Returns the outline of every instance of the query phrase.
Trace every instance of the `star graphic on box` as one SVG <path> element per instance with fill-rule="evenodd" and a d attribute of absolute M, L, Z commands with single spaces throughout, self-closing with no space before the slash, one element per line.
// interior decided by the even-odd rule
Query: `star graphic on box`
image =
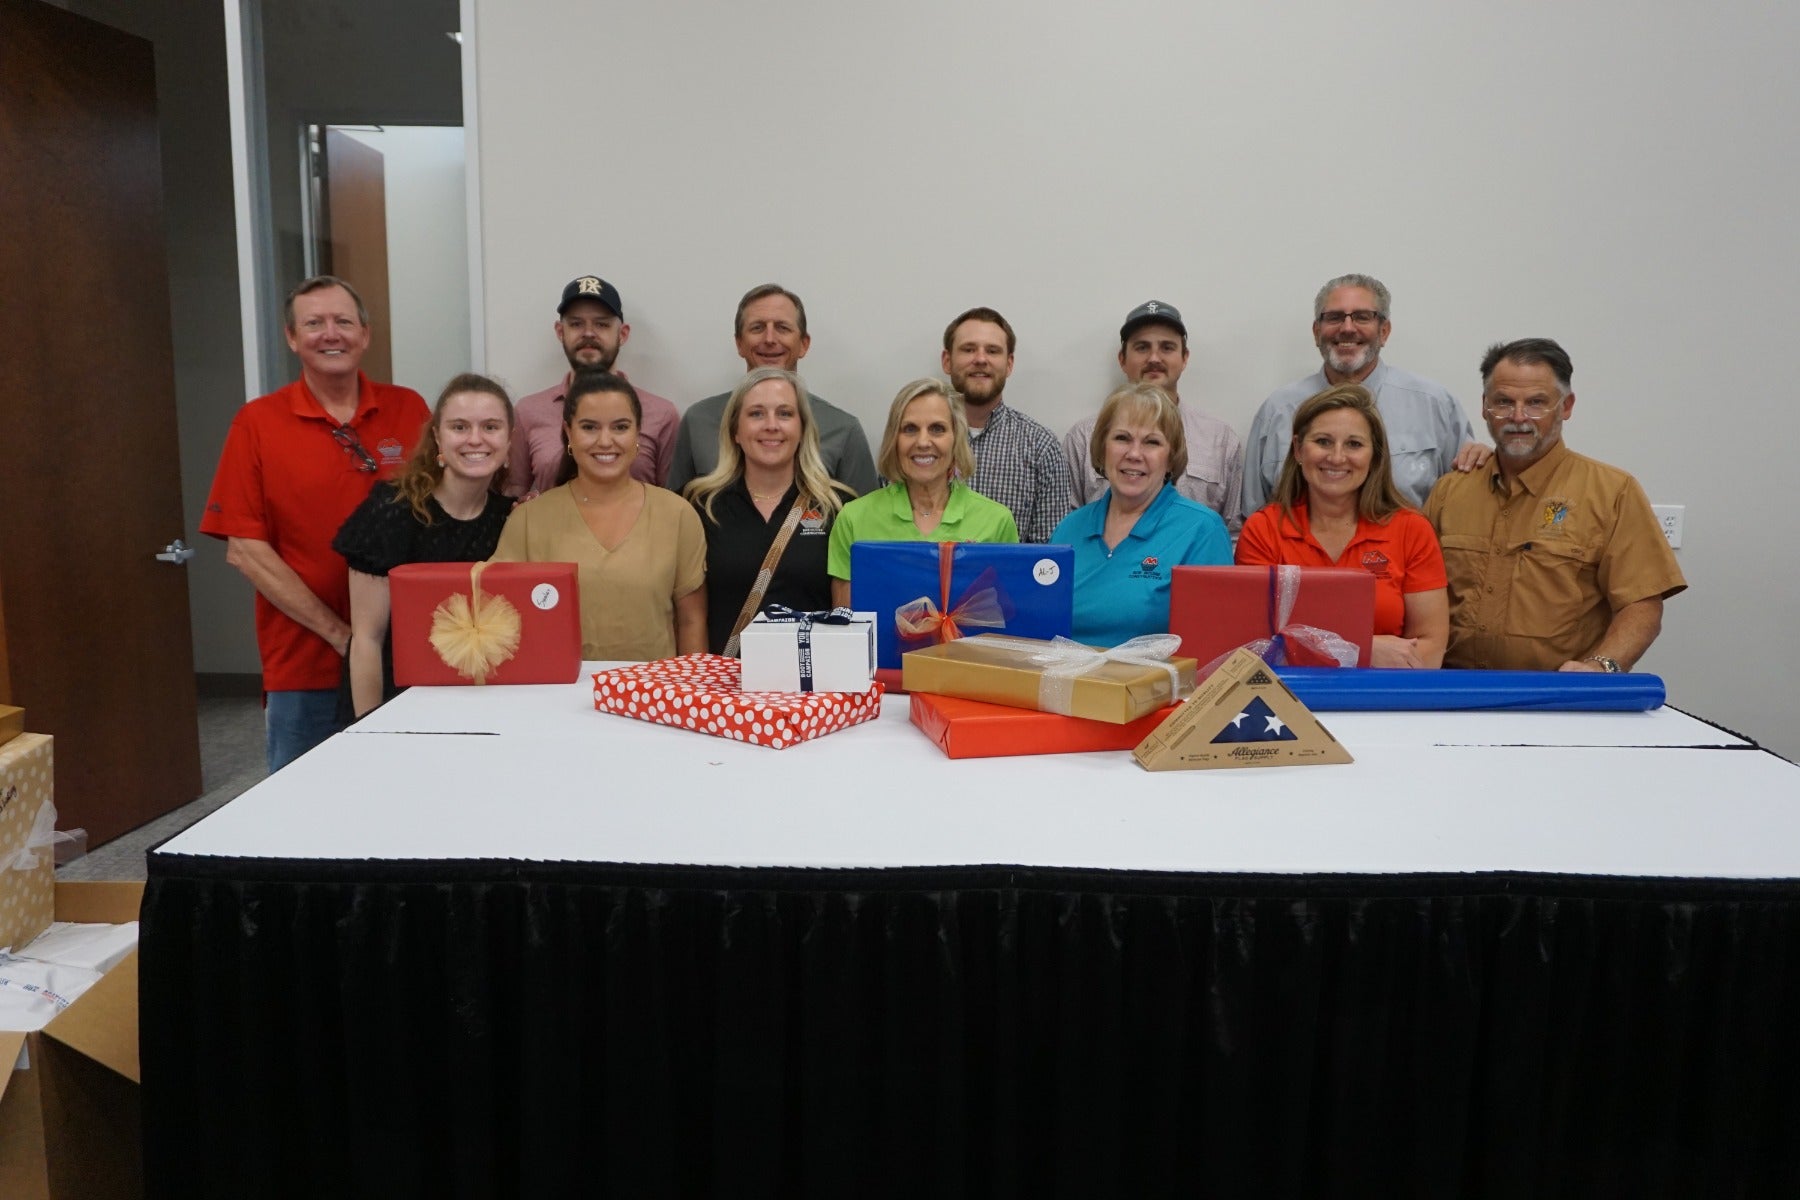
<path fill-rule="evenodd" d="M 1270 708 L 1259 695 L 1253 698 L 1213 740 L 1213 744 L 1240 742 L 1260 742 L 1298 740 L 1297 735 Z"/>

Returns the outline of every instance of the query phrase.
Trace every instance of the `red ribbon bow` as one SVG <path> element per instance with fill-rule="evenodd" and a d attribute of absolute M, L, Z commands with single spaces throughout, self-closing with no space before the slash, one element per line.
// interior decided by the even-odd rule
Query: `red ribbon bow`
<path fill-rule="evenodd" d="M 919 597 L 900 606 L 895 612 L 896 631 L 903 641 L 932 640 L 940 644 L 967 636 L 965 628 L 1003 629 L 1005 624 L 1005 613 L 994 570 L 991 566 L 978 575 L 954 607 L 950 601 L 955 542 L 939 543 L 940 598 L 935 603 L 929 595 Z"/>

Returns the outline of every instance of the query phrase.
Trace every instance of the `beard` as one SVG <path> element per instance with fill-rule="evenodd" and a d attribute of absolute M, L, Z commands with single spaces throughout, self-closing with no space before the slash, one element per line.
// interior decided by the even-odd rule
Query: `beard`
<path fill-rule="evenodd" d="M 974 378 L 952 375 L 951 380 L 952 385 L 963 397 L 966 403 L 985 405 L 997 400 L 1001 397 L 1006 381 L 1004 377 L 995 374 L 985 378 Z"/>
<path fill-rule="evenodd" d="M 1320 349 L 1324 361 L 1331 369 L 1346 375 L 1354 375 L 1372 365 L 1378 357 L 1379 348 L 1372 340 L 1352 343 L 1333 342 L 1321 340 Z"/>
<path fill-rule="evenodd" d="M 565 346 L 565 355 L 572 371 L 598 371 L 611 372 L 618 353 L 616 348 L 609 351 L 604 345 L 590 341 L 584 341 L 571 348 Z M 587 351 L 598 352 L 599 357 L 590 362 L 583 362 L 577 355 Z"/>

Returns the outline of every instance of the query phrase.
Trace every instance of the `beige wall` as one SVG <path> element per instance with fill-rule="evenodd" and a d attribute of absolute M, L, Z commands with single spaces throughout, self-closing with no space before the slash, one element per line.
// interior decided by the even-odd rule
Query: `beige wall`
<path fill-rule="evenodd" d="M 560 368 L 547 328 L 559 286 L 578 271 L 602 271 L 621 288 L 634 334 L 620 362 L 641 383 L 684 402 L 724 388 L 738 370 L 729 339 L 733 302 L 747 285 L 778 278 L 807 298 L 815 342 L 802 368 L 817 391 L 854 409 L 871 430 L 899 382 L 935 369 L 942 324 L 965 305 L 991 303 L 1009 315 L 1022 339 L 1009 399 L 1061 430 L 1091 409 L 1113 378 L 1117 323 L 1134 303 L 1158 296 L 1187 314 L 1195 357 L 1182 391 L 1243 431 L 1267 391 L 1317 367 L 1307 328 L 1312 291 L 1330 274 L 1366 269 L 1396 293 L 1390 361 L 1446 382 L 1474 413 L 1477 361 L 1489 341 L 1544 333 L 1572 349 L 1580 404 L 1566 431 L 1575 448 L 1635 470 L 1655 502 L 1687 504 L 1686 593 L 1670 604 L 1664 635 L 1643 666 L 1666 676 L 1673 701 L 1800 755 L 1800 722 L 1789 704 L 1800 672 L 1789 415 L 1797 245 L 1789 211 L 1800 175 L 1785 122 L 1800 97 L 1785 51 L 1800 38 L 1800 8 L 1731 6 L 1707 13 L 1613 0 L 1587 5 L 1213 5 L 931 2 L 874 8 L 784 0 L 749 6 L 592 6 L 577 0 L 474 0 L 487 365 L 520 387 L 538 387 Z"/>

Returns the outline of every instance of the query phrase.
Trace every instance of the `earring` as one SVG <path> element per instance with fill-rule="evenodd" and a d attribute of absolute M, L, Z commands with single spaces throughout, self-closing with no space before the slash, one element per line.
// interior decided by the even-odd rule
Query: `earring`
<path fill-rule="evenodd" d="M 442 455 L 436 457 L 436 465 L 441 468 L 445 466 L 445 461 Z"/>

